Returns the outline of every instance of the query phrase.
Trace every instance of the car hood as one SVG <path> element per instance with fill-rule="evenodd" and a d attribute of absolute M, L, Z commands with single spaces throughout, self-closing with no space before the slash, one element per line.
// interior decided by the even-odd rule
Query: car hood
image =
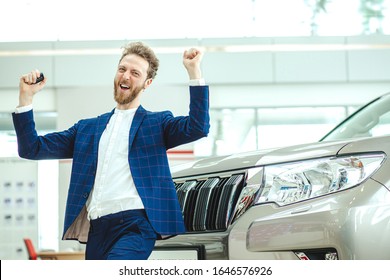
<path fill-rule="evenodd" d="M 244 169 L 252 167 L 286 162 L 297 161 L 310 158 L 317 158 L 337 155 L 338 152 L 346 145 L 347 145 L 354 140 L 346 140 L 348 141 L 322 142 L 318 142 L 278 148 L 241 153 L 232 155 L 207 158 L 182 164 L 171 167 L 172 174 L 173 178 L 197 176 L 205 174 L 224 172 Z"/>

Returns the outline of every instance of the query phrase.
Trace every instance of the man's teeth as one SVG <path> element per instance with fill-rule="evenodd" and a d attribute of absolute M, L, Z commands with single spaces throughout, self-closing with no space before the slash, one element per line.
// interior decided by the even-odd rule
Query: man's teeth
<path fill-rule="evenodd" d="M 126 85 L 120 84 L 120 87 L 125 89 L 129 89 L 130 87 Z"/>

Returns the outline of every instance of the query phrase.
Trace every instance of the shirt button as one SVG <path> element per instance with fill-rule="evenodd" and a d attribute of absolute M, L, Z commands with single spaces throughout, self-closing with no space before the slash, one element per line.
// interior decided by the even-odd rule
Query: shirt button
<path fill-rule="evenodd" d="M 84 193 L 83 196 L 83 198 L 88 198 L 89 193 L 88 195 L 88 193 Z"/>

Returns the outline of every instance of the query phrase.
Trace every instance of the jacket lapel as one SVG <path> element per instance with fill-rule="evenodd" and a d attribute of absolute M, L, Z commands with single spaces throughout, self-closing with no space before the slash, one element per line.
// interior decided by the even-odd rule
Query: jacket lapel
<path fill-rule="evenodd" d="M 132 145 L 136 134 L 146 114 L 146 110 L 141 106 L 140 105 L 136 112 L 133 120 L 131 126 L 129 134 L 129 152 L 130 150 Z"/>

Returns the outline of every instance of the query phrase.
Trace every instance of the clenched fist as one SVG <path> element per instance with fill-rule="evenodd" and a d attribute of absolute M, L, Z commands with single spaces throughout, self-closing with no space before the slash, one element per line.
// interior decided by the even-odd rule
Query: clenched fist
<path fill-rule="evenodd" d="M 36 83 L 37 79 L 40 76 L 41 72 L 37 69 L 21 76 L 19 83 L 19 103 L 18 107 L 26 106 L 32 104 L 33 96 L 45 86 L 46 82 L 46 76 L 42 82 Z"/>
<path fill-rule="evenodd" d="M 183 63 L 184 65 L 187 70 L 190 79 L 198 79 L 202 78 L 201 70 L 200 66 L 203 55 L 203 54 L 199 49 L 191 48 L 191 49 L 184 51 L 183 58 Z"/>

